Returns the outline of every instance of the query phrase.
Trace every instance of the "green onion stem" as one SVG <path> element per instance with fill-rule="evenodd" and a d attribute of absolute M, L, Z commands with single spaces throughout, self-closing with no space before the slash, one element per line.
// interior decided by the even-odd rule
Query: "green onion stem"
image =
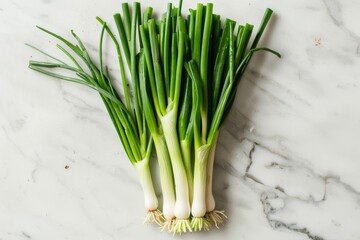
<path fill-rule="evenodd" d="M 163 20 L 162 20 L 158 23 L 159 27 L 159 40 L 160 48 L 159 46 L 160 54 L 160 58 L 161 62 L 165 64 L 164 48 L 165 30 L 165 20 L 166 22 L 165 16 Z M 165 82 L 165 88 L 167 88 L 167 84 L 169 84 Z"/>
<path fill-rule="evenodd" d="M 175 86 L 173 102 L 173 108 L 175 111 L 176 116 L 178 113 L 180 95 L 182 79 L 183 65 L 185 50 L 185 24 L 184 20 L 180 17 L 179 18 L 179 27 L 180 25 L 178 47 L 177 55 L 176 76 L 174 80 L 175 80 Z"/>
<path fill-rule="evenodd" d="M 104 24 L 104 26 L 106 30 L 113 42 L 115 46 L 117 53 L 121 78 L 124 92 L 126 103 L 126 105 L 129 111 L 132 111 L 131 102 L 130 98 L 129 89 L 126 77 L 125 72 L 124 66 L 119 43 L 110 29 L 100 17 L 95 18 L 102 24 Z"/>
<path fill-rule="evenodd" d="M 149 78 L 151 90 L 151 93 L 155 109 L 157 114 L 160 116 L 162 112 L 160 108 L 160 106 L 157 91 L 155 77 L 152 60 L 151 53 L 151 49 L 148 37 L 145 30 L 144 26 L 140 26 L 140 30 L 141 38 L 143 42 L 143 49 L 147 67 Z"/>
<path fill-rule="evenodd" d="M 128 3 L 124 2 L 123 4 L 122 2 L 122 6 L 124 21 L 124 27 L 127 39 L 130 41 L 131 27 L 131 21 L 130 12 L 129 8 Z"/>
<path fill-rule="evenodd" d="M 175 184 L 176 201 L 174 210 L 175 216 L 179 219 L 187 219 L 190 217 L 190 213 L 189 192 L 186 172 L 182 158 L 182 154 L 180 148 L 178 135 L 176 129 L 176 116 L 174 109 L 169 111 L 166 115 L 160 118 L 166 142 L 168 148 L 172 166 Z"/>
<path fill-rule="evenodd" d="M 158 207 L 158 201 L 154 188 L 151 173 L 150 171 L 149 158 L 146 158 L 136 163 L 135 166 L 140 182 L 143 192 L 144 196 L 145 208 L 149 211 L 153 211 L 157 209 Z"/>
<path fill-rule="evenodd" d="M 195 149 L 195 153 L 194 174 L 194 186 L 192 206 L 191 210 L 191 214 L 195 217 L 201 218 L 205 216 L 206 210 L 206 186 L 207 170 L 208 158 L 210 150 L 211 145 L 206 144 Z"/>
<path fill-rule="evenodd" d="M 170 62 L 171 60 L 170 85 L 170 99 L 174 99 L 175 91 L 175 85 L 176 73 L 176 69 L 177 61 L 176 63 L 177 55 L 177 37 L 176 33 L 174 33 L 172 34 L 171 53 L 171 57 Z"/>
<path fill-rule="evenodd" d="M 215 210 L 215 200 L 213 194 L 212 185 L 213 187 L 213 169 L 214 165 L 215 155 L 217 144 L 219 134 L 218 130 L 215 135 L 214 140 L 211 146 L 207 164 L 206 190 L 206 211 L 209 212 Z"/>
<path fill-rule="evenodd" d="M 207 130 L 207 126 L 208 104 L 208 78 L 209 60 L 208 62 L 209 56 L 209 51 L 211 31 L 212 27 L 213 13 L 213 4 L 208 3 L 206 7 L 206 11 L 204 23 L 204 28 L 201 45 L 201 62 L 198 62 L 198 66 L 200 66 L 200 73 L 202 82 L 203 94 L 203 98 L 201 110 L 202 126 L 202 138 L 206 140 Z"/>
<path fill-rule="evenodd" d="M 193 165 L 192 159 L 193 161 L 192 145 L 192 141 L 188 138 L 185 139 L 180 141 L 180 142 L 182 157 L 183 160 L 187 178 L 189 193 L 189 201 L 192 202 L 193 200 L 193 169 L 192 165 Z"/>
<path fill-rule="evenodd" d="M 151 19 L 148 24 L 149 29 L 150 45 L 153 65 L 152 68 L 154 69 L 156 86 L 157 93 L 160 110 L 163 116 L 166 112 L 166 100 L 164 84 L 163 78 L 162 67 L 160 58 L 159 53 L 159 48 L 158 39 L 156 31 L 155 20 Z"/>
<path fill-rule="evenodd" d="M 184 89 L 182 89 L 183 93 L 182 104 L 180 111 L 180 113 L 178 119 L 178 128 L 180 140 L 184 140 L 186 137 L 186 133 L 189 125 L 192 109 L 192 82 L 190 76 L 186 76 L 186 82 L 184 85 Z"/>
<path fill-rule="evenodd" d="M 215 113 L 215 110 L 217 106 L 219 100 L 221 89 L 222 81 L 221 76 L 222 78 L 225 62 L 228 55 L 230 26 L 232 23 L 232 21 L 227 19 L 225 22 L 225 27 L 222 34 L 220 41 L 219 49 L 216 57 L 214 70 L 213 75 L 213 82 L 214 86 L 213 91 L 213 101 L 212 105 L 213 109 L 212 112 Z"/>
<path fill-rule="evenodd" d="M 148 76 L 147 66 L 145 62 L 145 56 L 143 51 L 140 52 L 139 65 L 139 73 L 141 98 L 143 103 L 145 117 L 150 131 L 153 138 L 156 151 L 158 158 L 160 173 L 161 186 L 163 194 L 163 213 L 166 219 L 171 219 L 174 217 L 175 197 L 174 186 L 173 173 L 170 158 L 165 139 L 162 133 L 160 133 L 158 124 L 156 114 L 154 114 L 154 108 L 152 104 L 147 90 Z"/>
<path fill-rule="evenodd" d="M 113 17 L 117 28 L 118 32 L 121 42 L 123 50 L 128 66 L 131 66 L 130 57 L 130 52 L 128 39 L 126 35 L 126 31 L 120 14 L 118 12 L 116 15 L 115 13 Z"/>
<path fill-rule="evenodd" d="M 170 57 L 170 53 L 171 49 L 170 48 L 172 31 L 171 33 L 171 20 L 172 4 L 168 2 L 168 5 L 165 23 L 165 29 L 163 42 L 164 62 L 163 60 L 164 68 L 164 72 L 165 88 L 167 96 L 171 95 L 170 94 L 170 62 L 171 64 Z"/>
<path fill-rule="evenodd" d="M 163 197 L 163 214 L 166 219 L 172 219 L 175 215 L 175 205 L 177 201 L 175 193 L 174 176 L 170 158 L 167 145 L 165 139 L 163 135 L 157 135 L 153 134 L 154 144 L 157 155 L 159 167 L 160 175 L 161 186 Z"/>
<path fill-rule="evenodd" d="M 130 49 L 131 67 L 131 75 L 133 83 L 133 99 L 136 119 L 139 133 L 140 137 L 142 134 L 142 120 L 143 122 L 142 115 L 142 110 L 140 97 L 139 80 L 138 75 L 137 62 L 136 39 L 136 35 L 137 27 L 139 23 L 139 19 L 138 17 L 140 9 L 140 3 L 136 2 L 134 2 L 132 14 L 131 31 Z"/>
<path fill-rule="evenodd" d="M 193 47 L 192 57 L 196 62 L 198 66 L 200 66 L 201 52 L 201 44 L 202 32 L 203 26 L 202 28 L 203 14 L 203 6 L 200 2 L 197 6 L 197 8 L 195 20 L 194 34 Z"/>

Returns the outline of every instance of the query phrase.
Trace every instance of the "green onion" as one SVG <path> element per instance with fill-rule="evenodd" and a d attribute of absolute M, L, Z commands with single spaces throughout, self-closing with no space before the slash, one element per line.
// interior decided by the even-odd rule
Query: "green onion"
<path fill-rule="evenodd" d="M 267 9 L 253 42 L 249 45 L 254 26 L 248 23 L 238 26 L 234 20 L 226 19 L 222 25 L 221 16 L 213 13 L 213 4 L 197 4 L 196 10 L 190 9 L 188 17 L 182 18 L 182 1 L 180 0 L 178 9 L 169 3 L 166 11 L 159 20 L 154 17 L 153 8 L 149 6 L 142 14 L 140 3 L 135 2 L 130 10 L 128 3 L 122 3 L 122 16 L 119 12 L 113 16 L 120 40 L 117 39 L 104 20 L 97 17 L 102 26 L 100 35 L 99 56 L 99 64 L 95 64 L 80 38 L 72 31 L 76 43 L 72 43 L 58 35 L 43 28 L 38 27 L 61 42 L 56 47 L 71 61 L 71 65 L 35 47 L 29 46 L 50 58 L 52 62 L 30 61 L 29 68 L 52 77 L 85 85 L 97 91 L 103 101 L 128 158 L 137 171 L 144 195 L 145 207 L 148 212 L 145 221 L 158 223 L 162 228 L 174 234 L 194 231 L 209 230 L 212 226 L 219 227 L 226 217 L 224 211 L 217 210 L 212 190 L 213 176 L 216 148 L 221 128 L 234 102 L 238 85 L 254 53 L 265 50 L 280 57 L 280 53 L 265 47 L 257 47 L 271 17 L 273 10 Z M 103 56 L 103 42 L 106 32 L 115 45 L 123 91 L 118 92 L 110 78 Z M 150 158 L 153 145 L 156 151 L 160 174 L 160 178 L 163 200 L 162 213 L 158 209 L 158 201 L 154 190 L 150 168 Z M 131 77 L 126 77 L 123 55 Z M 63 69 L 67 74 L 56 73 L 53 69 Z"/>
<path fill-rule="evenodd" d="M 152 138 L 141 132 L 146 125 L 139 125 L 134 119 L 130 102 L 129 92 L 126 80 L 123 73 L 123 65 L 119 45 L 117 41 L 105 22 L 98 18 L 103 26 L 100 39 L 100 48 L 99 52 L 100 66 L 96 66 L 90 57 L 84 45 L 78 36 L 72 32 L 79 45 L 76 45 L 56 34 L 39 26 L 38 28 L 58 39 L 62 43 L 72 50 L 72 54 L 59 44 L 57 46 L 75 66 L 66 63 L 46 53 L 35 47 L 28 45 L 34 49 L 56 61 L 56 62 L 49 62 L 29 61 L 29 68 L 52 77 L 85 85 L 98 91 L 104 103 L 107 110 L 131 163 L 136 168 L 143 191 L 145 203 L 145 207 L 148 212 L 145 220 L 148 222 L 155 222 L 162 225 L 163 219 L 162 213 L 158 210 L 158 201 L 154 190 L 149 164 L 153 142 Z M 114 89 L 108 73 L 107 67 L 105 67 L 106 71 L 104 71 L 102 52 L 102 46 L 105 31 L 107 31 L 113 40 L 118 51 L 118 56 L 119 64 L 123 79 L 123 92 L 125 93 L 126 105 L 123 102 L 119 95 Z M 56 68 L 66 70 L 69 74 L 69 76 L 55 73 L 51 70 Z M 75 55 L 86 65 L 87 69 L 82 68 L 80 63 L 76 60 Z M 70 76 L 75 75 L 75 77 Z"/>
<path fill-rule="evenodd" d="M 158 123 L 158 120 L 153 107 L 151 104 L 151 100 L 149 96 L 148 83 L 147 65 L 145 63 L 145 56 L 143 52 L 140 53 L 139 68 L 140 84 L 142 103 L 143 101 L 144 112 L 148 127 L 150 131 L 154 141 L 154 143 L 158 158 L 160 173 L 160 177 L 163 195 L 163 212 L 164 216 L 170 223 L 174 216 L 175 196 L 173 174 L 171 165 L 170 158 L 164 136 L 160 131 L 161 129 Z"/>
<path fill-rule="evenodd" d="M 189 189 L 187 175 L 180 145 L 179 137 L 177 131 L 177 121 L 180 103 L 179 104 L 182 78 L 186 36 L 185 23 L 181 16 L 172 15 L 178 12 L 169 4 L 164 24 L 166 30 L 158 32 L 155 26 L 155 19 L 150 19 L 147 24 L 148 30 L 144 26 L 140 26 L 140 32 L 149 78 L 150 91 L 148 91 L 150 98 L 145 100 L 153 103 L 155 107 L 152 107 L 155 111 L 161 126 L 161 131 L 166 141 L 171 161 L 174 179 L 175 187 L 176 200 L 174 208 L 174 215 L 176 218 L 173 229 L 174 232 L 185 231 L 191 231 L 189 219 L 190 215 L 190 202 Z M 159 44 L 158 37 L 158 33 L 163 44 Z M 155 118 L 151 118 L 148 122 L 155 122 Z M 164 55 L 163 60 L 161 59 L 161 51 Z M 171 45 L 171 58 L 169 53 Z M 169 34 L 176 31 L 176 34 Z M 162 51 L 161 50 L 161 45 L 164 49 Z"/>

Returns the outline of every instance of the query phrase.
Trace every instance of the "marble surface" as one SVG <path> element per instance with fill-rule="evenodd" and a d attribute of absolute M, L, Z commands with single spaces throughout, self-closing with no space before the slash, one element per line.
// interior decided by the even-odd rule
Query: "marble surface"
<path fill-rule="evenodd" d="M 45 59 L 25 46 L 24 41 L 54 52 L 53 40 L 35 29 L 35 25 L 41 25 L 69 37 L 68 30 L 75 29 L 96 54 L 100 28 L 94 19 L 97 14 L 111 21 L 113 12 L 120 10 L 120 1 L 106 0 L 34 0 L 30 1 L 12 0 L 1 0 L 0 9 L 0 240 L 61 240 L 174 239 L 265 239 L 288 240 L 355 240 L 360 239 L 360 53 L 360 1 L 320 0 L 286 1 L 277 0 L 263 1 L 214 0 L 215 11 L 242 22 L 246 20 L 258 25 L 265 7 L 272 7 L 276 14 L 261 44 L 278 50 L 284 57 L 280 60 L 266 54 L 260 54 L 255 57 L 240 86 L 234 108 L 222 129 L 216 156 L 215 189 L 218 207 L 227 211 L 228 220 L 222 229 L 206 233 L 187 234 L 180 237 L 172 237 L 153 226 L 141 225 L 144 214 L 142 194 L 136 174 L 126 157 L 103 105 L 96 93 L 84 87 L 47 78 L 27 69 L 28 59 Z M 147 4 L 153 5 L 157 11 L 164 11 L 166 1 L 148 0 Z M 113 62 L 112 72 L 117 73 L 114 51 L 107 50 L 106 59 Z M 184 2 L 185 7 L 195 5 L 189 1 Z"/>

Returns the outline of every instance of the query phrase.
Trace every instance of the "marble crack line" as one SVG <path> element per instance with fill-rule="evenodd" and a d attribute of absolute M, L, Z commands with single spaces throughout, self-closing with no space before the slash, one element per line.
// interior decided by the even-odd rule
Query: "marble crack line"
<path fill-rule="evenodd" d="M 250 150 L 248 155 L 249 159 L 249 163 L 247 167 L 246 166 L 246 171 L 244 172 L 248 173 L 251 166 L 253 162 L 252 155 L 255 150 L 255 149 L 258 144 L 259 143 L 253 142 L 253 146 L 251 150 Z"/>
<path fill-rule="evenodd" d="M 260 144 L 260 143 L 253 141 L 249 139 L 245 138 L 244 140 L 246 140 L 253 143 L 253 147 L 252 148 L 247 155 L 248 155 L 249 161 L 249 163 L 246 168 L 245 172 L 245 176 L 250 178 L 259 183 L 263 184 L 260 180 L 256 179 L 256 180 L 252 178 L 256 178 L 256 177 L 249 173 L 251 167 L 253 163 L 253 154 L 256 150 L 257 147 L 261 147 L 273 154 L 279 156 L 284 159 L 286 160 L 290 160 L 288 157 L 280 153 L 276 152 L 265 146 Z"/>
<path fill-rule="evenodd" d="M 270 148 L 255 141 L 249 138 L 249 136 L 241 137 L 237 136 L 234 132 L 235 132 L 232 127 L 228 126 L 227 126 L 222 129 L 225 131 L 231 136 L 235 139 L 239 141 L 240 145 L 245 140 L 250 142 L 254 144 L 263 148 L 271 153 L 279 156 L 285 159 L 285 160 L 289 160 L 289 157 L 287 156 L 283 153 L 275 151 Z M 283 139 L 279 136 L 275 135 L 269 136 L 264 136 L 257 133 L 255 132 L 257 131 L 252 131 L 251 134 L 259 138 L 266 138 L 275 141 L 280 144 Z M 242 117 L 246 118 L 246 120 L 249 120 L 250 119 L 243 114 L 244 113 L 238 112 Z M 250 125 L 253 126 L 255 125 L 250 122 L 248 122 L 252 124 Z M 247 153 L 243 152 L 246 154 L 249 154 Z M 222 146 L 225 147 L 227 146 Z"/>
<path fill-rule="evenodd" d="M 313 234 L 306 228 L 297 228 L 291 224 L 286 224 L 280 221 L 274 220 L 272 220 L 268 219 L 269 223 L 271 221 L 274 225 L 275 230 L 277 228 L 285 228 L 291 231 L 298 232 L 306 235 L 309 239 L 314 240 L 323 240 L 325 239 L 321 237 Z"/>
<path fill-rule="evenodd" d="M 327 186 L 331 180 L 336 182 L 340 184 L 349 191 L 356 195 L 360 197 L 360 191 L 356 190 L 354 187 L 347 183 L 342 181 L 340 177 L 335 175 L 321 175 L 315 172 L 309 167 L 303 165 L 299 165 L 299 167 L 303 168 L 311 172 L 315 176 L 320 177 L 323 181 L 324 193 L 323 197 L 319 200 L 315 200 L 311 195 L 309 199 L 304 200 L 298 197 L 287 194 L 285 190 L 279 185 L 272 187 L 265 184 L 255 176 L 250 173 L 249 172 L 254 161 L 253 157 L 253 153 L 255 152 L 257 147 L 261 147 L 267 150 L 271 153 L 279 156 L 289 161 L 294 161 L 281 154 L 277 153 L 257 142 L 252 141 L 248 139 L 243 139 L 253 143 L 253 148 L 248 152 L 249 163 L 246 169 L 245 173 L 245 177 L 250 179 L 259 184 L 272 188 L 281 192 L 287 197 L 297 199 L 301 201 L 309 202 L 309 201 L 318 203 L 326 200 L 327 192 Z M 272 166 L 283 166 L 277 163 Z"/>
<path fill-rule="evenodd" d="M 326 201 L 328 192 L 328 184 L 336 183 L 341 185 L 348 190 L 360 198 L 360 192 L 350 185 L 344 182 L 337 176 L 318 174 L 308 167 L 300 164 L 299 167 L 308 169 L 313 175 L 323 179 L 324 195 L 320 200 L 316 200 L 311 196 L 305 200 L 295 196 L 289 195 L 286 192 L 282 187 L 278 185 L 274 187 L 266 185 L 254 176 L 249 173 L 254 162 L 253 155 L 259 146 L 272 153 L 282 157 L 287 160 L 294 162 L 294 160 L 283 156 L 260 144 L 260 143 L 245 138 L 241 141 L 249 141 L 252 145 L 251 149 L 243 152 L 248 158 L 248 163 L 245 172 L 245 178 L 248 178 L 253 181 L 266 188 L 266 191 L 261 187 L 260 201 L 262 205 L 264 214 L 271 228 L 275 229 L 286 229 L 290 231 L 302 234 L 311 240 L 326 240 L 322 237 L 312 232 L 306 227 L 299 226 L 295 223 L 288 223 L 271 218 L 271 214 L 275 213 L 285 207 L 285 205 L 278 207 L 272 206 L 270 200 L 280 198 L 283 202 L 286 199 L 294 199 L 311 204 L 314 204 Z M 218 165 L 216 166 L 225 169 L 227 173 L 237 177 L 243 177 L 241 173 L 235 168 L 231 164 L 227 163 L 227 165 L 223 166 Z M 278 163 L 272 167 L 278 167 Z"/>
<path fill-rule="evenodd" d="M 289 230 L 290 231 L 297 232 L 306 235 L 309 239 L 314 240 L 325 240 L 324 238 L 316 235 L 312 233 L 306 228 L 297 227 L 294 223 L 287 224 L 281 221 L 277 220 L 271 219 L 270 214 L 275 212 L 277 209 L 273 208 L 268 202 L 268 199 L 275 199 L 280 197 L 276 194 L 274 193 L 263 193 L 261 196 L 261 202 L 263 206 L 263 211 L 267 220 L 272 228 L 275 229 L 284 228 Z"/>
<path fill-rule="evenodd" d="M 248 142 L 252 142 L 257 146 L 255 147 L 260 147 L 275 155 L 276 155 L 288 161 L 290 161 L 290 158 L 282 152 L 271 149 L 271 148 L 260 143 L 252 140 L 248 138 L 246 140 L 250 141 Z M 279 136 L 275 135 L 271 135 L 273 136 L 269 136 L 268 139 L 276 141 L 282 148 L 284 146 L 280 143 L 285 139 Z M 258 134 L 253 134 L 256 136 L 260 138 L 264 138 L 266 137 Z"/>
<path fill-rule="evenodd" d="M 303 199 L 299 197 L 295 196 L 289 195 L 282 186 L 278 185 L 274 187 L 266 185 L 266 184 L 262 182 L 259 178 L 254 175 L 250 173 L 250 170 L 254 160 L 253 159 L 253 154 L 256 150 L 257 147 L 261 147 L 273 154 L 277 155 L 285 159 L 286 160 L 290 161 L 292 160 L 283 155 L 275 152 L 259 143 L 251 141 L 249 139 L 245 139 L 253 143 L 253 147 L 252 148 L 247 155 L 248 155 L 249 163 L 246 168 L 245 173 L 245 178 L 251 179 L 253 181 L 259 184 L 273 189 L 281 192 L 287 197 L 297 199 L 301 201 L 307 202 L 311 201 L 312 202 L 320 202 L 325 201 L 327 190 L 326 192 L 328 180 L 330 178 L 334 178 L 336 177 L 324 176 L 317 174 L 306 166 L 301 166 L 299 167 L 305 168 L 310 171 L 310 172 L 316 176 L 320 177 L 324 182 L 324 193 L 323 197 L 319 200 L 315 200 L 313 196 L 310 195 L 308 199 Z M 289 166 L 284 166 L 275 162 L 270 165 L 266 167 L 281 167 L 286 168 Z"/>
<path fill-rule="evenodd" d="M 259 144 L 255 142 L 253 142 L 253 146 L 251 150 L 250 150 L 248 154 L 249 162 L 249 163 L 246 168 L 245 173 L 245 177 L 248 178 L 249 178 L 259 184 L 263 185 L 265 184 L 261 181 L 255 176 L 249 173 L 249 171 L 253 163 L 253 160 L 252 155 L 254 152 L 256 148 Z"/>
<path fill-rule="evenodd" d="M 221 168 L 227 172 L 231 175 L 236 177 L 241 178 L 243 177 L 248 178 L 256 182 L 257 183 L 265 186 L 265 184 L 255 176 L 249 173 L 251 167 L 253 162 L 252 154 L 255 152 L 257 146 L 260 146 L 272 153 L 281 157 L 287 160 L 289 160 L 287 157 L 268 148 L 258 143 L 246 138 L 242 138 L 240 142 L 240 144 L 244 141 L 248 141 L 252 143 L 253 145 L 249 152 L 245 151 L 242 152 L 248 157 L 249 161 L 248 165 L 247 165 L 244 173 L 242 173 L 235 168 L 229 163 L 217 164 L 219 163 L 215 162 L 215 166 L 219 168 Z M 227 132 L 231 135 L 236 139 L 238 139 L 236 137 L 231 134 L 231 130 Z M 279 185 L 277 188 L 278 190 L 282 189 Z"/>

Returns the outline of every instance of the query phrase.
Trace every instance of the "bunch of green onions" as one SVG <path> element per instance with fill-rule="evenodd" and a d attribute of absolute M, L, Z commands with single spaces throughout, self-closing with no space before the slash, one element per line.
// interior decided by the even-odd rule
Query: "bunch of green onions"
<path fill-rule="evenodd" d="M 226 216 L 223 211 L 216 211 L 212 188 L 214 157 L 220 129 L 234 102 L 237 87 L 253 54 L 258 51 L 268 51 L 280 57 L 279 53 L 267 48 L 257 48 L 258 43 L 272 14 L 271 10 L 267 9 L 255 38 L 249 47 L 253 24 L 237 25 L 235 21 L 227 19 L 223 22 L 219 15 L 213 13 L 213 4 L 198 4 L 196 9 L 190 9 L 190 13 L 185 19 L 181 12 L 182 0 L 177 8 L 170 4 L 159 21 L 153 15 L 153 10 L 150 6 L 142 13 L 140 3 L 135 2 L 131 10 L 126 2 L 122 4 L 122 14 L 116 13 L 114 17 L 120 42 L 104 20 L 97 17 L 102 26 L 99 48 L 99 64 L 94 63 L 81 39 L 72 31 L 76 44 L 42 27 L 37 28 L 60 40 L 56 47 L 70 60 L 69 64 L 33 46 L 29 46 L 50 58 L 51 62 L 30 61 L 29 68 L 52 77 L 85 85 L 98 91 L 112 120 L 128 158 L 137 171 L 144 195 L 147 214 L 144 222 L 155 222 L 164 229 L 174 233 L 208 230 L 214 225 L 218 228 Z M 106 33 L 115 45 L 122 84 L 121 91 L 115 88 L 107 67 L 103 61 L 103 41 Z M 163 201 L 162 212 L 158 208 L 158 200 L 155 193 L 149 165 L 153 144 L 156 151 L 159 167 Z M 126 76 L 124 63 L 128 66 L 130 76 Z"/>

